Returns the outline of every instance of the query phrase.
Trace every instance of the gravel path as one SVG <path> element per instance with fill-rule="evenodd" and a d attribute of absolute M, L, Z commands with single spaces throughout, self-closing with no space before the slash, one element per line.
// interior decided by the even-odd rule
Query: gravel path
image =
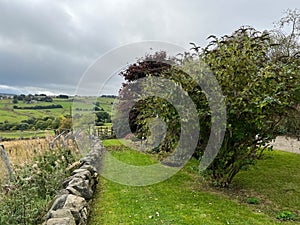
<path fill-rule="evenodd" d="M 291 152 L 295 153 L 300 154 L 300 141 L 299 141 L 295 138 L 291 138 L 283 136 L 279 136 L 270 144 L 272 144 L 274 149 L 277 150 L 281 150 L 289 152 Z"/>

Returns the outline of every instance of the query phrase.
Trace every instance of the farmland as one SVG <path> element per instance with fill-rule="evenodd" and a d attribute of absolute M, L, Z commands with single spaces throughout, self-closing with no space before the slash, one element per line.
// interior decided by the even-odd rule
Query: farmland
<path fill-rule="evenodd" d="M 13 103 L 12 99 L 0 99 L 0 122 L 8 121 L 9 122 L 20 122 L 24 120 L 28 119 L 32 117 L 38 118 L 42 118 L 48 116 L 57 117 L 61 115 L 70 115 L 72 108 L 73 102 L 73 98 L 66 99 L 54 98 L 52 103 L 42 102 L 29 103 L 19 102 L 16 104 Z M 114 99 L 105 97 L 100 97 L 96 99 L 100 104 L 102 109 L 105 111 L 110 112 Z M 63 108 L 45 109 L 38 109 L 34 110 L 26 109 L 14 109 L 14 106 L 22 107 L 31 106 L 29 107 L 40 106 L 46 106 L 52 104 L 57 105 L 61 105 Z M 82 102 L 82 107 L 84 107 L 85 98 L 81 96 Z"/>
<path fill-rule="evenodd" d="M 109 97 L 89 98 L 91 97 L 76 97 L 76 102 L 74 105 L 74 97 L 61 98 L 57 97 L 50 97 L 46 96 L 47 101 L 40 101 L 30 96 L 30 97 L 23 95 L 24 96 L 10 97 L 0 97 L 0 137 L 5 140 L 16 139 L 27 139 L 32 137 L 35 138 L 39 137 L 41 138 L 45 137 L 49 133 L 53 135 L 55 130 L 63 126 L 62 129 L 69 129 L 71 125 L 71 122 L 65 123 L 64 120 L 71 120 L 71 118 L 73 107 L 78 111 L 82 110 L 91 109 L 91 105 L 86 102 L 95 104 L 96 110 L 102 111 L 110 113 L 114 100 L 113 98 Z M 97 120 L 101 122 L 101 119 Z M 61 124 L 67 124 L 69 125 L 63 125 Z"/>

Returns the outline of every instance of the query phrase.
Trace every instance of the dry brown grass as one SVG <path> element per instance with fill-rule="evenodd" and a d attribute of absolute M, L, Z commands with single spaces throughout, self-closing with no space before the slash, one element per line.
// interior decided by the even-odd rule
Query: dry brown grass
<path fill-rule="evenodd" d="M 49 148 L 49 141 L 46 139 L 34 139 L 32 140 L 19 140 L 3 142 L 2 143 L 4 146 L 11 162 L 14 165 L 23 165 L 31 161 L 35 153 L 43 153 L 44 150 Z"/>
<path fill-rule="evenodd" d="M 3 144 L 8 155 L 12 165 L 21 165 L 21 166 L 31 161 L 35 155 L 43 154 L 46 149 L 47 151 L 50 147 L 50 144 L 53 139 L 53 137 L 49 135 L 45 138 L 36 139 L 28 140 L 23 140 L 5 141 L 0 143 Z M 77 151 L 77 145 L 72 140 L 69 139 L 64 143 L 75 151 Z M 54 144 L 53 146 L 54 148 L 58 148 L 63 147 L 62 143 L 63 143 L 62 139 L 58 139 Z"/>
<path fill-rule="evenodd" d="M 20 166 L 24 165 L 32 160 L 34 155 L 41 153 L 47 149 L 49 148 L 49 139 L 51 138 L 44 138 L 44 139 L 22 140 L 7 141 L 1 142 L 2 146 L 3 144 L 8 155 L 10 162 L 12 166 L 16 165 L 20 165 Z M 7 176 L 7 169 L 3 160 L 3 159 L 0 158 L 0 180 Z"/>
<path fill-rule="evenodd" d="M 35 156 L 43 154 L 45 151 L 49 150 L 51 141 L 54 139 L 50 135 L 45 138 L 36 139 L 28 140 L 21 140 L 7 141 L 1 142 L 1 145 L 4 145 L 6 151 L 9 158 L 11 164 L 13 168 L 17 165 L 22 166 L 32 162 Z M 7 178 L 8 172 L 5 163 L 1 157 L 0 160 L 0 185 L 3 179 Z M 77 145 L 71 140 L 67 140 L 66 145 L 78 153 Z M 60 139 L 53 144 L 54 149 L 62 147 L 62 140 Z"/>

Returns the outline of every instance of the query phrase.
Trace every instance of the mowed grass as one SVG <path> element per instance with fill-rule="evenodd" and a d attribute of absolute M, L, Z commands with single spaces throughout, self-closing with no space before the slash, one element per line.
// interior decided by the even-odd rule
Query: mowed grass
<path fill-rule="evenodd" d="M 285 210 L 295 212 L 300 218 L 300 154 L 297 154 L 280 151 L 274 151 L 266 154 L 264 159 L 257 162 L 257 164 L 246 171 L 242 171 L 236 176 L 232 186 L 235 190 L 239 192 L 239 196 L 243 198 L 253 195 L 259 198 L 261 203 L 261 208 L 274 216 L 280 211 Z"/>
<path fill-rule="evenodd" d="M 232 188 L 219 190 L 208 185 L 198 173 L 198 162 L 194 159 L 190 160 L 184 168 L 171 178 L 160 183 L 148 186 L 140 187 L 135 187 L 118 184 L 101 177 L 92 205 L 92 211 L 90 216 L 89 225 L 108 224 L 201 224 L 211 225 L 220 224 L 234 224 L 238 225 L 243 224 L 255 225 L 266 224 L 282 224 L 276 217 L 277 213 L 283 210 L 289 210 L 299 214 L 300 166 L 300 156 L 290 153 L 284 153 L 275 151 L 269 154 L 266 159 L 261 161 L 254 167 L 247 171 L 243 171 L 236 177 Z M 156 159 L 152 156 L 137 152 L 126 148 L 120 147 L 120 142 L 116 140 L 108 140 L 103 142 L 106 147 L 111 150 L 115 157 L 122 161 L 136 165 L 147 165 L 153 163 Z M 258 197 L 261 201 L 259 205 L 250 205 L 246 203 L 246 199 L 251 196 Z M 283 224 L 299 224 L 299 221 L 288 221 Z M 292 193 L 287 193 L 287 186 Z"/>

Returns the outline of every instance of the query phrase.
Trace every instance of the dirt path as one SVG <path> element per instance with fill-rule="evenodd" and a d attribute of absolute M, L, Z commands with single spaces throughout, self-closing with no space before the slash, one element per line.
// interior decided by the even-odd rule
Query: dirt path
<path fill-rule="evenodd" d="M 300 141 L 299 141 L 295 138 L 291 138 L 283 136 L 278 136 L 275 141 L 270 144 L 272 144 L 274 149 L 277 150 L 281 150 L 289 152 L 297 153 L 300 154 Z"/>

